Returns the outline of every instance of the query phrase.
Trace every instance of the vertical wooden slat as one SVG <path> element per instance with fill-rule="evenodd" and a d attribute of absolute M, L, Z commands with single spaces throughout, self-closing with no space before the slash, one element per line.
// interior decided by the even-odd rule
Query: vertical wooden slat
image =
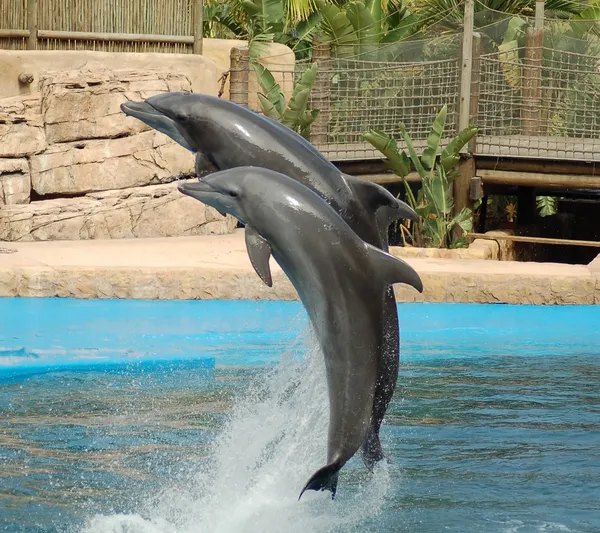
<path fill-rule="evenodd" d="M 38 0 L 28 0 L 27 11 L 29 35 L 27 48 L 30 50 L 34 50 L 37 49 L 38 31 Z"/>
<path fill-rule="evenodd" d="M 203 0 L 194 0 L 193 13 L 193 36 L 194 34 L 193 53 L 200 55 L 203 53 Z"/>

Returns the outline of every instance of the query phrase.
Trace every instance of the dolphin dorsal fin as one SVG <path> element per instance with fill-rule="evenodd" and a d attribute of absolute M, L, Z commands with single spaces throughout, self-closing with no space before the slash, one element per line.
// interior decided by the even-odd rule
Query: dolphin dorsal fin
<path fill-rule="evenodd" d="M 379 228 L 387 232 L 387 228 L 392 221 L 400 218 L 418 221 L 418 216 L 410 206 L 390 193 L 387 189 L 375 183 L 344 174 L 344 178 L 356 197 L 368 208 L 374 213 L 378 212 L 381 208 L 385 208 L 385 216 L 378 216 L 378 223 L 386 224 L 385 228 Z"/>
<path fill-rule="evenodd" d="M 396 283 L 403 283 L 411 286 L 421 293 L 423 292 L 423 286 L 421 278 L 415 270 L 406 262 L 387 253 L 380 250 L 372 245 L 365 243 L 368 252 L 369 258 L 378 278 L 382 280 L 387 286 Z"/>
<path fill-rule="evenodd" d="M 272 286 L 272 278 L 270 270 L 269 261 L 272 251 L 271 246 L 253 227 L 246 225 L 245 230 L 245 240 L 248 254 L 252 265 L 263 282 L 270 287 Z"/>

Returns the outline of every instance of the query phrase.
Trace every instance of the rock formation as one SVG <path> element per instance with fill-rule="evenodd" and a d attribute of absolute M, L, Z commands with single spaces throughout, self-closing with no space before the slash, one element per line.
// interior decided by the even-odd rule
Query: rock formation
<path fill-rule="evenodd" d="M 146 71 L 94 69 L 43 73 L 39 78 L 39 92 L 0 100 L 0 241 L 101 239 L 230 233 L 236 225 L 236 221 L 177 193 L 175 181 L 194 174 L 194 156 L 159 132 L 150 129 L 140 121 L 123 115 L 119 105 L 126 100 L 141 100 L 166 91 L 191 90 L 190 81 L 184 76 L 166 70 Z"/>

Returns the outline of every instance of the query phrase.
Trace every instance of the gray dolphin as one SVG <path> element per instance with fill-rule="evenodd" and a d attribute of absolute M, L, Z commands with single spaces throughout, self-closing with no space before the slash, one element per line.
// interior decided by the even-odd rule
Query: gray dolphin
<path fill-rule="evenodd" d="M 300 498 L 305 490 L 330 490 L 334 498 L 337 487 L 338 472 L 365 441 L 371 417 L 381 349 L 385 341 L 381 325 L 384 309 L 382 304 L 387 287 L 394 283 L 407 283 L 421 292 L 423 288 L 419 275 L 406 263 L 363 241 L 339 215 L 316 193 L 288 176 L 267 169 L 255 167 L 240 167 L 214 173 L 198 182 L 180 183 L 179 191 L 230 214 L 246 225 L 245 231 L 247 250 L 255 271 L 269 287 L 272 283 L 269 261 L 271 254 L 295 287 L 308 315 L 324 355 L 329 393 L 330 413 L 328 436 L 327 464 L 315 472 L 300 493 Z"/>
<path fill-rule="evenodd" d="M 152 127 L 164 133 L 189 150 L 197 153 L 196 172 L 200 177 L 209 162 L 220 170 L 242 166 L 253 165 L 280 172 L 311 188 L 331 205 L 363 240 L 386 251 L 388 247 L 388 225 L 397 218 L 408 218 L 415 221 L 419 218 L 410 207 L 397 199 L 382 187 L 342 173 L 309 142 L 290 128 L 235 103 L 208 95 L 179 92 L 171 92 L 151 97 L 143 102 L 125 102 L 121 107 L 126 114 L 136 117 Z M 379 430 L 386 411 L 395 391 L 399 366 L 399 329 L 396 303 L 392 287 L 388 287 L 383 303 L 384 309 L 383 326 L 386 338 L 381 355 L 371 425 L 363 447 L 363 459 L 369 468 L 384 457 L 379 438 Z"/>

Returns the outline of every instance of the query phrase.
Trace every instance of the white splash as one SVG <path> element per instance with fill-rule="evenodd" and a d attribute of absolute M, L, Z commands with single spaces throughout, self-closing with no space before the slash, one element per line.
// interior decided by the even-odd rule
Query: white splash
<path fill-rule="evenodd" d="M 311 336 L 304 335 L 308 343 L 304 358 L 296 358 L 296 349 L 284 355 L 280 364 L 235 405 L 229 422 L 214 443 L 210 464 L 191 473 L 185 483 L 166 488 L 158 497 L 149 499 L 139 514 L 103 516 L 96 516 L 85 526 L 84 533 L 322 533 L 366 531 L 360 524 L 377 514 L 390 487 L 389 472 L 383 464 L 356 490 L 350 490 L 341 476 L 338 496 L 333 502 L 328 492 L 308 492 L 298 501 L 300 491 L 312 473 L 323 464 L 326 458 L 326 446 L 329 411 L 323 357 Z"/>

